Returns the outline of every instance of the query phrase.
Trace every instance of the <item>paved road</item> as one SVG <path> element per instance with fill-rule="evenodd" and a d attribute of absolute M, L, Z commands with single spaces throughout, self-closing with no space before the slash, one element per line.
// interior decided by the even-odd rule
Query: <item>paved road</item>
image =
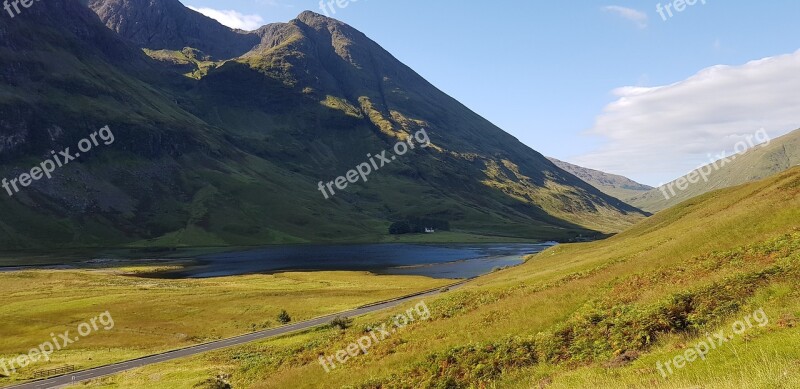
<path fill-rule="evenodd" d="M 203 344 L 128 361 L 71 373 L 65 375 L 49 378 L 9 387 L 6 389 L 32 389 L 55 388 L 70 384 L 111 375 L 132 369 L 163 362 L 196 355 L 211 351 L 222 349 L 307 329 L 327 324 L 337 316 L 354 317 L 396 306 L 413 299 L 431 296 L 441 293 L 441 288 L 411 295 L 388 301 L 367 305 L 351 310 L 288 325 L 226 339 Z M 448 286 L 449 290 L 461 286 L 467 281 L 462 281 Z"/>

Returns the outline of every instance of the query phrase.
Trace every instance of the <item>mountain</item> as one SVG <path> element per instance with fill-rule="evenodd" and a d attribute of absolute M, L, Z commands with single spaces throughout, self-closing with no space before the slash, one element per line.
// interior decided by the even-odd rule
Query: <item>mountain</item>
<path fill-rule="evenodd" d="M 598 236 L 619 231 L 644 216 L 641 211 L 605 194 L 553 165 L 550 161 L 434 87 L 363 34 L 341 22 L 307 11 L 291 22 L 267 25 L 255 32 L 234 31 L 189 10 L 173 0 L 111 0 L 103 1 L 53 0 L 46 6 L 33 6 L 17 18 L 1 20 L 0 33 L 7 38 L 0 43 L 0 145 L 0 175 L 12 179 L 51 156 L 50 150 L 63 150 L 107 125 L 116 137 L 113 144 L 101 146 L 0 203 L 0 243 L 6 248 L 127 246 L 214 246 L 322 242 L 369 242 L 385 240 L 391 223 L 421 218 L 451 225 L 453 239 L 467 239 L 474 234 L 540 239 L 569 239 L 578 235 Z M 403 142 L 424 133 L 431 147 L 417 147 L 376 170 L 364 181 L 354 183 L 327 199 L 318 188 Z"/>
<path fill-rule="evenodd" d="M 700 168 L 678 179 L 643 194 L 626 199 L 627 202 L 649 212 L 657 212 L 698 196 L 718 189 L 730 187 L 756 181 L 786 170 L 800 164 L 800 130 L 796 130 L 788 134 L 772 140 L 767 144 L 757 146 L 745 152 L 715 162 Z"/>
<path fill-rule="evenodd" d="M 548 157 L 548 159 L 560 168 L 574 175 L 610 196 L 623 200 L 637 196 L 653 189 L 652 187 L 638 183 L 626 177 L 603 172 L 598 170 L 591 169 L 568 163 L 554 158 Z"/>

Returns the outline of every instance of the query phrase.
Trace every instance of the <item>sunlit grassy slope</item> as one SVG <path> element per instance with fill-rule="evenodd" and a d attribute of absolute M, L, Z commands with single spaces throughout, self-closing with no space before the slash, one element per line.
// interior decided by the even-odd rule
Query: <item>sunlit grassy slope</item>
<path fill-rule="evenodd" d="M 333 353 L 363 335 L 365 326 L 383 321 L 405 308 L 357 319 L 351 329 L 342 331 L 327 328 L 128 372 L 94 382 L 90 387 L 158 388 L 203 387 L 229 382 L 233 387 L 264 388 L 304 387 L 309 388 L 439 388 L 484 387 L 557 388 L 614 387 L 794 388 L 800 386 L 797 320 L 800 314 L 800 169 L 796 168 L 766 180 L 703 195 L 650 218 L 626 232 L 602 242 L 558 246 L 532 258 L 524 265 L 485 276 L 467 287 L 427 303 L 434 315 L 430 321 L 412 324 L 327 375 L 317 361 L 318 355 Z M 709 333 L 725 328 L 758 308 L 763 308 L 770 321 L 764 328 L 756 327 L 709 354 L 706 361 L 697 361 L 665 380 L 657 371 L 655 361 L 670 359 Z"/>
<path fill-rule="evenodd" d="M 627 202 L 649 212 L 656 212 L 671 207 L 694 197 L 711 191 L 747 183 L 765 178 L 794 167 L 800 165 L 800 130 L 796 130 L 788 134 L 772 140 L 767 144 L 757 146 L 742 154 L 730 157 L 728 161 L 719 161 L 695 171 L 706 172 L 706 179 L 698 179 L 692 175 L 692 180 L 697 182 L 687 184 L 685 191 L 680 189 L 674 180 L 671 187 L 660 187 L 641 194 L 621 198 Z M 682 177 L 686 180 L 690 175 Z"/>

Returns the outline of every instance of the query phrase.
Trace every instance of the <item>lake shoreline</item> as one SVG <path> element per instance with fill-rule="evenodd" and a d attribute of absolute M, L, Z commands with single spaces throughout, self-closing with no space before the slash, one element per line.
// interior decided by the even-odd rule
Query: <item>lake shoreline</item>
<path fill-rule="evenodd" d="M 550 243 L 476 243 L 418 244 L 398 243 L 265 246 L 243 250 L 232 250 L 189 257 L 149 258 L 96 258 L 80 261 L 27 265 L 0 266 L 0 272 L 10 272 L 40 270 L 106 270 L 131 266 L 166 265 L 172 267 L 151 272 L 131 273 L 132 277 L 159 279 L 219 278 L 232 276 L 297 272 L 344 271 L 364 271 L 379 275 L 419 275 L 433 278 L 454 279 L 465 279 L 487 274 L 497 269 L 516 266 L 523 263 L 526 256 L 537 253 L 554 245 Z"/>

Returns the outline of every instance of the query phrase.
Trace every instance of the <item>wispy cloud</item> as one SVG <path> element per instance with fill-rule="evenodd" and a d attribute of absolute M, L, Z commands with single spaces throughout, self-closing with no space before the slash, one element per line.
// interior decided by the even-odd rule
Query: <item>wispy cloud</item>
<path fill-rule="evenodd" d="M 200 8 L 187 5 L 187 7 L 202 14 L 219 21 L 220 23 L 229 27 L 245 30 L 254 30 L 260 27 L 265 23 L 261 16 L 256 14 L 246 15 L 234 10 L 220 10 L 204 7 L 200 7 Z"/>
<path fill-rule="evenodd" d="M 646 28 L 648 25 L 648 17 L 646 13 L 630 8 L 619 6 L 613 5 L 602 7 L 605 11 L 614 13 L 628 20 L 633 22 L 640 28 Z"/>
<path fill-rule="evenodd" d="M 672 180 L 705 163 L 724 150 L 732 155 L 735 144 L 763 128 L 772 139 L 800 127 L 800 78 L 796 77 L 800 69 L 800 51 L 793 53 L 749 62 L 740 66 L 712 66 L 687 79 L 670 85 L 651 87 L 622 87 L 613 92 L 619 99 L 605 107 L 588 134 L 602 137 L 607 143 L 596 151 L 576 158 L 572 161 L 581 165 L 628 176 L 652 185 Z"/>

